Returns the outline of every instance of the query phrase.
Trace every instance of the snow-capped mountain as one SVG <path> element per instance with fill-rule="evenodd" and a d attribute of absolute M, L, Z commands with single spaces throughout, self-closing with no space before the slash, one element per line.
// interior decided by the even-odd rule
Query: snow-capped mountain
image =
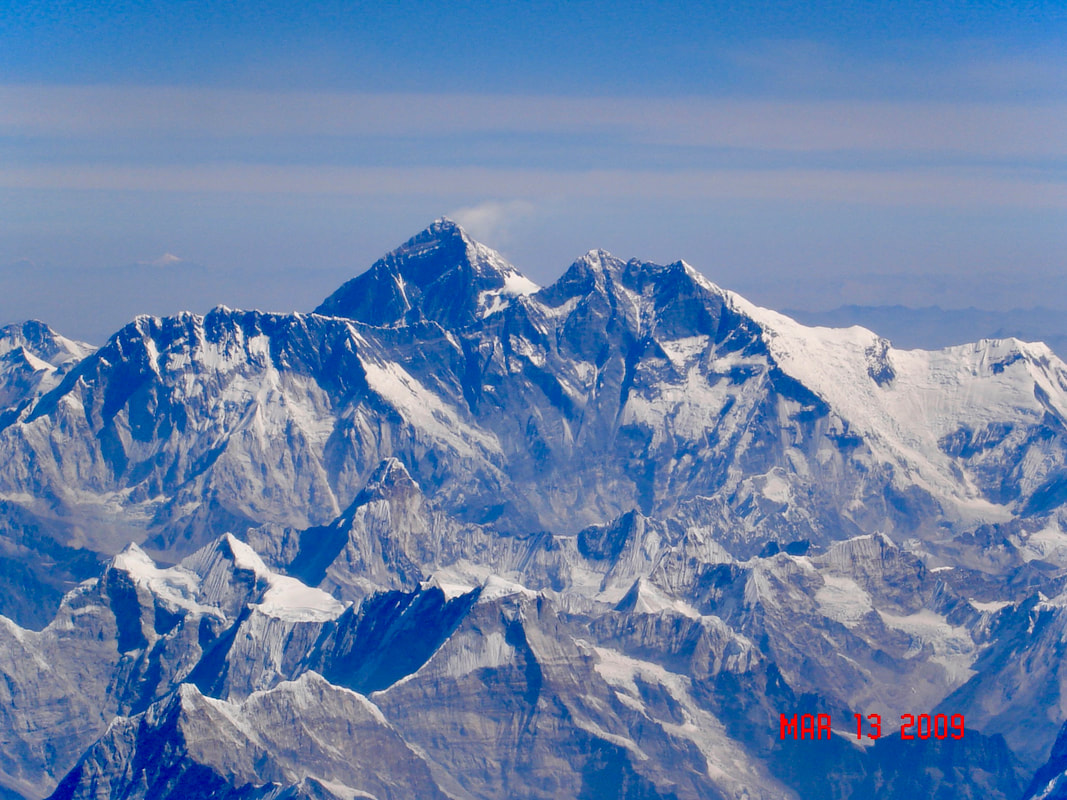
<path fill-rule="evenodd" d="M 447 220 L 438 220 L 427 229 L 375 264 L 366 272 L 343 285 L 315 310 L 318 314 L 356 319 L 378 327 L 432 320 L 449 329 L 467 326 L 502 309 L 512 297 L 537 292 L 538 287 L 493 250 L 469 238 L 458 226 Z"/>
<path fill-rule="evenodd" d="M 314 313 L 285 315 L 217 308 L 205 316 L 138 317 L 95 351 L 31 322 L 0 337 L 4 411 L 0 418 L 0 565 L 0 789 L 18 797 L 553 797 L 1021 797 L 1067 718 L 1059 679 L 1067 551 L 1067 367 L 1043 345 L 996 339 L 934 352 L 898 350 L 871 330 L 808 328 L 716 286 L 684 262 L 662 266 L 591 251 L 543 289 L 448 220 L 440 220 L 329 296 Z M 966 716 L 966 736 L 901 741 L 905 714 Z M 780 714 L 829 714 L 833 738 L 813 742 L 781 739 Z M 884 738 L 856 740 L 854 715 L 881 714 Z M 1062 769 L 1056 755 L 1038 774 L 1052 787 Z"/>
<path fill-rule="evenodd" d="M 0 413 L 6 418 L 12 418 L 34 397 L 56 386 L 67 370 L 94 350 L 90 345 L 62 337 L 42 322 L 32 320 L 18 325 L 9 325 L 0 329 Z"/>

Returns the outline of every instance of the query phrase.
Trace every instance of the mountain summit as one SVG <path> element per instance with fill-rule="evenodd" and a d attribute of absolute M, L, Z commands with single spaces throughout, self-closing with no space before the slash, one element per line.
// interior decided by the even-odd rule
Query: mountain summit
<path fill-rule="evenodd" d="M 344 284 L 315 310 L 319 314 L 349 318 L 377 326 L 386 326 L 431 319 L 448 329 L 465 328 L 506 305 L 509 297 L 533 293 L 539 288 L 495 251 L 475 241 L 456 223 L 446 218 L 441 218 L 377 262 L 366 272 Z"/>

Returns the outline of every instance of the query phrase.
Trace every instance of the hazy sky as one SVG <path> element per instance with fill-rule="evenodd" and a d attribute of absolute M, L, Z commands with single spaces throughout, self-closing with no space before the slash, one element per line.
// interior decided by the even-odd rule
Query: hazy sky
<path fill-rule="evenodd" d="M 848 303 L 999 307 L 1042 305 L 1067 310 L 1067 2 L 910 2 L 620 3 L 284 3 L 262 2 L 0 2 L 0 322 L 39 316 L 64 332 L 98 342 L 137 312 L 205 311 L 216 303 L 281 310 L 307 309 L 441 214 L 453 216 L 540 283 L 551 281 L 576 257 L 594 246 L 659 262 L 685 258 L 713 280 L 769 306 L 821 309 Z"/>

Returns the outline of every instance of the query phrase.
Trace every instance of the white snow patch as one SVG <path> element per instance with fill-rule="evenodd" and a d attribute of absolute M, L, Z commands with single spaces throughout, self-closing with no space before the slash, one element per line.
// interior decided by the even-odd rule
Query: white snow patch
<path fill-rule="evenodd" d="M 479 294 L 478 304 L 481 309 L 481 316 L 484 318 L 500 312 L 508 306 L 510 298 L 506 299 L 501 293 L 486 291 Z"/>
<path fill-rule="evenodd" d="M 537 303 L 536 306 L 547 318 L 564 318 L 569 317 L 584 297 L 572 297 L 561 304 L 553 307 L 542 303 Z"/>
<path fill-rule="evenodd" d="M 436 588 L 441 589 L 447 602 L 470 593 L 477 588 L 459 580 L 446 570 L 432 575 L 429 580 L 425 581 L 421 585 L 423 589 Z"/>
<path fill-rule="evenodd" d="M 815 600 L 823 614 L 829 618 L 847 625 L 858 622 L 873 609 L 871 596 L 851 578 L 835 575 L 823 574 L 824 585 L 816 591 Z"/>
<path fill-rule="evenodd" d="M 518 583 L 512 582 L 496 575 L 490 575 L 484 583 L 479 598 L 479 602 L 491 602 L 509 596 L 520 595 L 529 599 L 537 598 L 537 593 Z"/>
<path fill-rule="evenodd" d="M 27 349 L 23 348 L 23 356 L 28 364 L 36 371 L 44 371 L 48 373 L 55 372 L 57 368 L 51 364 L 37 357 Z"/>
<path fill-rule="evenodd" d="M 305 585 L 295 578 L 270 573 L 270 586 L 261 599 L 259 603 L 253 606 L 266 615 L 291 621 L 327 621 L 335 618 L 343 612 L 345 606 L 323 590 Z"/>
<path fill-rule="evenodd" d="M 270 571 L 261 558 L 251 547 L 228 532 L 223 537 L 231 550 L 235 566 L 240 569 L 246 569 L 258 575 L 270 575 Z"/>
<path fill-rule="evenodd" d="M 528 295 L 539 291 L 540 287 L 535 283 L 520 273 L 493 251 L 480 245 L 476 245 L 475 253 L 503 274 L 503 287 L 486 290 L 479 293 L 477 303 L 480 316 L 484 318 L 496 313 L 507 307 L 515 297 Z"/>
<path fill-rule="evenodd" d="M 147 352 L 149 363 L 154 372 L 159 373 L 159 352 L 155 342 L 152 338 L 146 337 L 144 340 L 145 347 Z"/>
<path fill-rule="evenodd" d="M 1062 531 L 1058 525 L 1054 524 L 1032 534 L 1026 539 L 1022 548 L 1023 557 L 1028 561 L 1038 559 L 1049 561 L 1061 566 L 1067 566 L 1067 534 Z"/>
<path fill-rule="evenodd" d="M 35 633 L 23 628 L 6 616 L 0 615 L 0 629 L 4 629 L 15 639 L 20 642 L 23 642 L 27 636 L 31 636 Z"/>
<path fill-rule="evenodd" d="M 312 621 L 324 621 L 335 618 L 344 610 L 345 606 L 323 590 L 308 586 L 295 578 L 275 573 L 269 569 L 258 554 L 248 545 L 229 533 L 222 538 L 232 552 L 234 568 L 250 571 L 267 584 L 266 589 L 253 608 L 268 616 L 295 622 Z"/>
<path fill-rule="evenodd" d="M 218 609 L 201 604 L 195 600 L 200 588 L 200 579 L 197 574 L 180 565 L 164 569 L 159 568 L 151 558 L 136 544 L 131 543 L 127 548 L 113 558 L 113 563 L 116 568 L 127 573 L 136 585 L 144 586 L 154 595 L 173 608 L 182 608 L 192 612 L 220 616 Z"/>
<path fill-rule="evenodd" d="M 509 295 L 526 295 L 535 293 L 540 290 L 540 286 L 517 271 L 511 271 L 505 275 L 505 284 L 502 292 Z"/>
<path fill-rule="evenodd" d="M 432 392 L 395 362 L 380 363 L 367 359 L 360 358 L 371 388 L 386 400 L 415 428 L 448 445 L 461 456 L 472 457 L 477 455 L 472 443 L 479 445 L 482 450 L 497 453 L 502 452 L 500 445 L 495 437 L 465 423 Z"/>
<path fill-rule="evenodd" d="M 762 493 L 765 498 L 777 503 L 788 503 L 792 498 L 792 491 L 790 485 L 781 475 L 776 472 L 770 472 L 763 476 L 763 480 Z"/>
<path fill-rule="evenodd" d="M 632 695 L 639 696 L 639 691 L 634 677 L 649 672 L 654 682 L 658 682 L 659 673 L 666 675 L 666 671 L 658 666 L 639 661 L 609 648 L 593 647 L 598 659 L 594 669 L 611 686 L 620 688 Z"/>
<path fill-rule="evenodd" d="M 710 336 L 692 336 L 672 340 L 660 341 L 660 346 L 674 363 L 681 365 L 700 355 L 710 346 Z"/>
<path fill-rule="evenodd" d="M 982 613 L 994 613 L 1002 609 L 1013 605 L 1012 601 L 999 601 L 979 602 L 970 598 L 969 604 L 978 611 Z"/>
<path fill-rule="evenodd" d="M 684 601 L 673 598 L 664 593 L 660 589 L 644 579 L 639 578 L 636 601 L 632 612 L 642 614 L 656 614 L 666 611 L 672 611 L 693 619 L 698 619 L 702 616 L 694 607 Z"/>
<path fill-rule="evenodd" d="M 945 668 L 951 688 L 956 688 L 976 673 L 970 668 L 977 655 L 976 648 L 966 629 L 950 625 L 944 617 L 926 608 L 916 613 L 905 616 L 898 616 L 879 610 L 879 615 L 887 626 L 904 632 L 913 638 L 913 645 L 908 654 L 917 655 L 927 643 L 932 647 L 934 654 L 931 660 Z"/>

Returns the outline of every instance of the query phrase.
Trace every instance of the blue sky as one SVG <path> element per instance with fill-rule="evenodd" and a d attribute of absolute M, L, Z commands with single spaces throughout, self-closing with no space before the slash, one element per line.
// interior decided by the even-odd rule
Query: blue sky
<path fill-rule="evenodd" d="M 766 305 L 817 309 L 849 302 L 996 308 L 1037 305 L 1067 308 L 1067 3 L 600 3 L 52 3 L 0 3 L 0 322 L 36 315 L 68 333 L 99 341 L 137 312 L 203 311 L 218 303 L 286 310 L 311 308 L 341 282 L 442 214 L 451 215 L 541 283 L 554 279 L 574 258 L 593 246 L 652 260 L 687 259 L 715 281 Z"/>

